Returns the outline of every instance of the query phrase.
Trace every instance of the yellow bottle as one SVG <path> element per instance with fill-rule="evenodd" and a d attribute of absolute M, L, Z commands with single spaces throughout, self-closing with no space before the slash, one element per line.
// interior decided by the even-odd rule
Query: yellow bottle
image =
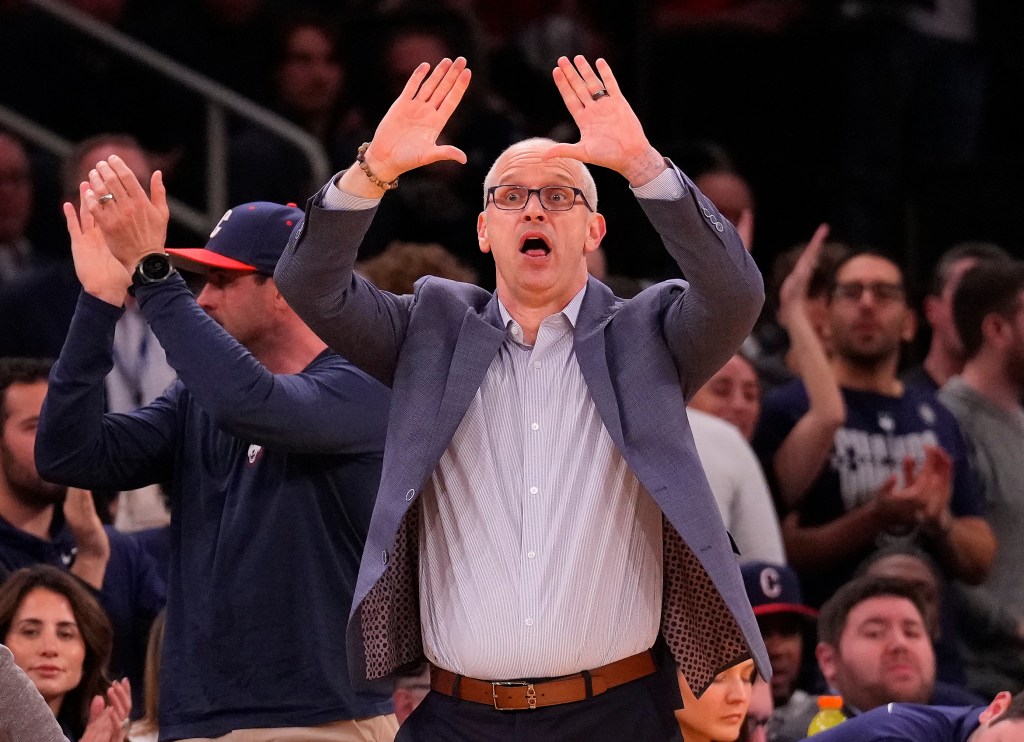
<path fill-rule="evenodd" d="M 833 696 L 823 695 L 818 697 L 818 711 L 811 721 L 807 733 L 808 737 L 827 730 L 843 722 L 847 718 L 842 710 L 843 700 L 841 696 Z"/>

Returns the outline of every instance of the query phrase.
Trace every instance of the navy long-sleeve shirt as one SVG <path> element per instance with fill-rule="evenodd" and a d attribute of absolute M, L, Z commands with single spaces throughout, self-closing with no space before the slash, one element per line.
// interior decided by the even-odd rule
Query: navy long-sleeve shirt
<path fill-rule="evenodd" d="M 138 289 L 136 299 L 181 380 L 154 403 L 128 414 L 103 414 L 103 378 L 111 366 L 112 331 L 121 310 L 83 293 L 67 341 L 53 370 L 37 436 L 37 466 L 46 479 L 85 487 L 131 488 L 154 482 L 168 482 L 172 502 L 167 617 L 160 692 L 160 740 L 220 736 L 233 729 L 313 725 L 391 711 L 389 697 L 352 690 L 345 653 L 345 627 L 379 477 L 389 399 L 387 389 L 327 350 L 299 374 L 273 375 L 200 309 L 182 280 L 177 278 Z"/>

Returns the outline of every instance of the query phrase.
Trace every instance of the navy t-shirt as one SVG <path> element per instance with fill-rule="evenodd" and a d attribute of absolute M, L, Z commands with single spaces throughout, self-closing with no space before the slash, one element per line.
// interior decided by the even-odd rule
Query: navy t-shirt
<path fill-rule="evenodd" d="M 955 516 L 980 516 L 984 514 L 984 500 L 966 456 L 966 448 L 955 418 L 937 399 L 934 394 L 922 388 L 907 386 L 901 398 L 865 391 L 842 389 L 847 416 L 843 425 L 835 434 L 833 447 L 822 473 L 812 485 L 796 509 L 801 526 L 823 525 L 870 501 L 878 487 L 893 473 L 902 481 L 903 460 L 907 455 L 922 463 L 926 445 L 939 445 L 953 460 L 953 489 L 950 507 Z M 753 444 L 766 470 L 770 471 L 773 456 L 801 416 L 807 412 L 809 403 L 802 381 L 794 381 L 770 392 L 764 399 L 761 416 Z M 800 572 L 805 602 L 817 608 L 852 576 L 857 565 L 873 551 L 869 547 L 834 568 Z M 903 542 L 928 548 L 918 533 L 895 528 L 879 535 L 875 548 Z"/>
<path fill-rule="evenodd" d="M 891 703 L 851 718 L 831 729 L 814 736 L 815 742 L 966 742 L 972 733 L 979 725 L 979 716 L 986 707 L 957 707 Z"/>

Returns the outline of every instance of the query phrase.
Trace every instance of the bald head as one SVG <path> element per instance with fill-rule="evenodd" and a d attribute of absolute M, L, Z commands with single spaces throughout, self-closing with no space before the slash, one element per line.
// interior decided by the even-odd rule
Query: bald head
<path fill-rule="evenodd" d="M 487 190 L 497 183 L 508 164 L 523 154 L 541 154 L 558 143 L 552 139 L 540 137 L 536 137 L 517 142 L 503 151 L 491 166 L 484 180 L 484 208 L 487 204 Z M 571 171 L 575 183 L 583 192 L 590 206 L 597 211 L 597 188 L 592 175 L 587 167 L 583 162 L 569 158 L 552 158 L 553 162 L 561 163 Z"/>

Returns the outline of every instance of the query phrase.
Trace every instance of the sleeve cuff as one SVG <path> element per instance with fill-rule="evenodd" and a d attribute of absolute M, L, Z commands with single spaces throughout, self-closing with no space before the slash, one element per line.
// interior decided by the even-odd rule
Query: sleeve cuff
<path fill-rule="evenodd" d="M 650 182 L 636 188 L 629 186 L 637 198 L 653 200 L 679 200 L 686 192 L 686 186 L 680 174 L 672 163 L 666 161 L 669 167 Z"/>
<path fill-rule="evenodd" d="M 349 211 L 362 210 L 368 210 L 377 207 L 382 199 L 378 198 L 365 198 L 343 192 L 337 186 L 333 178 L 324 194 L 321 205 L 326 210 L 345 210 Z"/>

